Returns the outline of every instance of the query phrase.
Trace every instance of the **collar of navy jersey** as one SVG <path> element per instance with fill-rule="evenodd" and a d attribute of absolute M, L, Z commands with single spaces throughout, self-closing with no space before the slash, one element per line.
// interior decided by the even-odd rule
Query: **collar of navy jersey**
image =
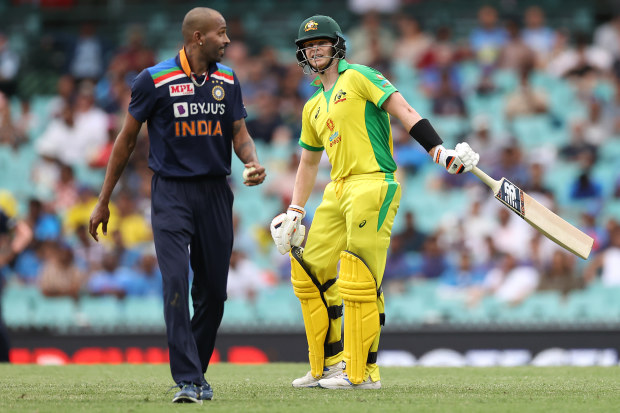
<path fill-rule="evenodd" d="M 177 57 L 179 65 L 188 78 L 192 79 L 192 75 L 193 73 L 189 64 L 186 53 L 183 46 L 179 52 Z M 210 75 L 217 70 L 217 63 L 211 63 L 205 75 L 205 80 L 203 84 L 209 79 Z"/>
<path fill-rule="evenodd" d="M 346 60 L 342 59 L 340 61 L 338 65 L 338 73 L 340 74 L 349 68 L 349 64 Z M 317 76 L 310 84 L 313 86 L 318 87 L 322 87 L 322 83 L 319 76 Z"/>

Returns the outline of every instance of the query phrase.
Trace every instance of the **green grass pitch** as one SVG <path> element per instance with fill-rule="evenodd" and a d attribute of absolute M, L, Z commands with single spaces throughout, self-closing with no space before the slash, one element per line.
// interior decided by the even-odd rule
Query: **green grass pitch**
<path fill-rule="evenodd" d="M 211 412 L 374 412 L 546 412 L 611 412 L 620 410 L 620 371 L 618 367 L 504 368 L 381 368 L 383 389 L 377 391 L 361 390 L 294 389 L 289 385 L 292 379 L 305 374 L 308 366 L 304 364 L 276 363 L 261 365 L 235 365 L 223 363 L 209 367 L 208 378 L 215 391 L 214 400 L 201 405 L 171 404 L 174 391 L 166 392 L 172 383 L 168 365 L 124 365 L 64 366 L 0 365 L 0 412 L 167 412 L 207 410 Z"/>

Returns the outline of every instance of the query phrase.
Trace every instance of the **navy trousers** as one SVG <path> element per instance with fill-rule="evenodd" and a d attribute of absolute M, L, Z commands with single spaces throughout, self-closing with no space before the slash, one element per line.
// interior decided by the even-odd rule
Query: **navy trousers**
<path fill-rule="evenodd" d="M 225 177 L 204 177 L 187 179 L 162 177 L 156 174 L 152 178 L 152 225 L 157 256 L 163 279 L 164 311 L 172 377 L 176 383 L 185 382 L 200 383 L 207 369 L 215 344 L 216 335 L 223 315 L 229 265 L 233 242 L 232 211 L 233 195 Z M 194 311 L 191 321 L 189 314 L 189 268 L 190 262 L 194 275 L 191 291 Z"/>

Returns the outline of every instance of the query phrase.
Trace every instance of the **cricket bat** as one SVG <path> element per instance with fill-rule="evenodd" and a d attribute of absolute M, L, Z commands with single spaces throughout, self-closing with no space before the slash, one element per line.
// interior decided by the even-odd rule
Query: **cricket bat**
<path fill-rule="evenodd" d="M 593 239 L 548 209 L 504 177 L 497 181 L 475 166 L 471 172 L 485 184 L 491 188 L 496 198 L 544 235 L 559 245 L 583 259 L 587 259 L 593 246 Z"/>

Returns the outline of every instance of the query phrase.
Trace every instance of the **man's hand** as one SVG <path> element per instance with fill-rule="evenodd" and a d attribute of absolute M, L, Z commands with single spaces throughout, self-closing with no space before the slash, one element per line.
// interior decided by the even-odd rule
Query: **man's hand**
<path fill-rule="evenodd" d="M 305 211 L 303 207 L 291 205 L 286 212 L 277 216 L 272 220 L 271 227 L 271 234 L 278 250 L 283 255 L 290 251 L 291 246 L 300 246 L 304 239 L 305 233 L 305 226 L 301 225 L 301 221 L 305 215 Z"/>
<path fill-rule="evenodd" d="M 246 169 L 251 168 L 255 168 L 251 175 L 244 181 L 244 185 L 249 186 L 255 186 L 261 184 L 264 180 L 266 176 L 265 168 L 257 162 L 250 162 L 244 165 Z"/>
<path fill-rule="evenodd" d="M 470 171 L 475 166 L 476 166 L 479 160 L 479 154 L 473 151 L 467 143 L 459 143 L 454 150 L 449 150 L 440 145 L 435 148 L 434 157 L 435 162 L 445 167 L 448 172 L 452 174 L 459 174 Z"/>
<path fill-rule="evenodd" d="M 98 236 L 97 231 L 100 224 L 102 225 L 102 229 L 103 235 L 107 235 L 107 225 L 109 220 L 110 212 L 107 203 L 98 202 L 95 207 L 91 215 L 89 223 L 89 232 L 92 237 L 98 242 Z"/>

